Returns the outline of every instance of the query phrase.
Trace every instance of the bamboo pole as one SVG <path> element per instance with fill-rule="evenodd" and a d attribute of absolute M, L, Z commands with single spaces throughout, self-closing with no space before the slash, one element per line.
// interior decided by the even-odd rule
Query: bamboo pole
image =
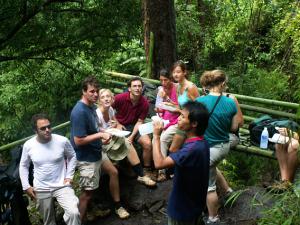
<path fill-rule="evenodd" d="M 110 71 L 104 71 L 104 73 L 108 74 L 113 77 L 116 77 L 126 79 L 130 79 L 135 76 L 133 75 L 132 75 L 121 73 Z M 160 83 L 160 81 L 147 78 L 140 77 L 144 80 L 150 83 L 157 84 L 159 85 Z"/>
<path fill-rule="evenodd" d="M 24 143 L 28 140 L 34 136 L 35 135 L 31 135 L 31 136 L 18 140 L 2 146 L 0 146 L 0 152 L 2 152 L 6 150 L 8 150 L 16 146 L 20 145 Z M 60 124 L 52 128 L 53 131 L 62 129 L 69 126 L 70 125 L 70 121 L 67 121 L 67 122 Z"/>
<path fill-rule="evenodd" d="M 284 112 L 276 110 L 269 109 L 261 107 L 256 106 L 252 106 L 244 104 L 240 104 L 241 109 L 246 110 L 257 112 L 259 112 L 273 115 L 283 117 L 289 118 L 297 120 L 299 120 L 299 116 L 295 114 L 291 113 Z"/>
<path fill-rule="evenodd" d="M 240 144 L 235 147 L 237 148 L 232 149 L 232 150 L 245 153 L 253 154 L 255 155 L 264 157 L 272 159 L 276 159 L 275 155 L 274 153 L 276 152 L 269 150 L 263 150 L 257 147 L 253 146 L 245 146 Z"/>

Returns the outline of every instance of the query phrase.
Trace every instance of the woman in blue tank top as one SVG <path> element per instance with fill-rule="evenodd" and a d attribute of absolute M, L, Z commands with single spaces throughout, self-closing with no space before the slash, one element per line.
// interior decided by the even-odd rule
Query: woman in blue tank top
<path fill-rule="evenodd" d="M 195 84 L 194 84 L 190 81 L 187 80 L 187 71 L 185 63 L 182 61 L 178 61 L 173 64 L 172 70 L 172 74 L 175 81 L 178 82 L 177 94 L 178 98 L 178 102 L 181 108 L 186 102 L 190 101 L 194 101 L 199 95 L 198 89 Z"/>
<path fill-rule="evenodd" d="M 189 101 L 194 101 L 199 95 L 198 89 L 195 84 L 194 84 L 190 81 L 187 80 L 187 71 L 185 63 L 180 60 L 176 62 L 173 65 L 171 70 L 173 78 L 178 84 L 177 89 L 177 97 L 179 106 L 178 111 L 179 112 L 183 105 Z M 186 138 L 185 132 L 181 131 L 182 130 L 177 129 L 176 133 L 173 137 L 172 143 L 169 149 L 170 152 L 174 152 L 178 150 L 181 146 Z"/>

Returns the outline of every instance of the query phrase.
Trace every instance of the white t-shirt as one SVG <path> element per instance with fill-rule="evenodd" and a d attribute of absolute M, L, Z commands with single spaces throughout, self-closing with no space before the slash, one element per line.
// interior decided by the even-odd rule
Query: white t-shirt
<path fill-rule="evenodd" d="M 100 109 L 98 107 L 96 110 L 97 115 L 99 120 L 99 124 L 100 128 L 104 129 L 104 130 L 110 127 L 110 122 L 109 124 L 110 120 L 112 120 L 114 118 L 115 114 L 114 110 L 111 106 L 108 111 L 109 117 L 109 121 L 106 122 L 103 117 L 103 115 Z"/>
<path fill-rule="evenodd" d="M 38 142 L 36 136 L 26 141 L 23 147 L 22 155 L 19 168 L 21 183 L 22 181 L 23 190 L 27 190 L 30 186 L 28 179 L 30 162 L 32 162 L 34 166 L 34 175 L 33 186 L 36 191 L 50 191 L 64 186 L 63 182 L 66 177 L 72 179 L 74 174 L 76 163 L 76 157 L 75 152 L 71 144 L 67 138 L 56 134 L 52 134 L 51 142 L 46 143 L 42 143 Z"/>

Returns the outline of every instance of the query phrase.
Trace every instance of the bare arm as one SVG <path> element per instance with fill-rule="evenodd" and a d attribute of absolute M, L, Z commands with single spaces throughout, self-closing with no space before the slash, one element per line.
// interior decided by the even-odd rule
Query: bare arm
<path fill-rule="evenodd" d="M 184 142 L 186 138 L 185 136 L 179 134 L 175 134 L 173 137 L 173 138 L 170 148 L 169 146 L 169 151 L 171 152 L 175 152 L 180 149 Z"/>
<path fill-rule="evenodd" d="M 88 135 L 84 137 L 79 137 L 75 136 L 74 139 L 74 141 L 77 146 L 86 145 L 98 139 L 100 139 L 102 140 L 104 144 L 110 140 L 111 136 L 110 134 L 102 132 L 100 132 L 90 135 Z"/>
<path fill-rule="evenodd" d="M 242 112 L 238 101 L 235 96 L 231 95 L 229 96 L 233 96 L 232 97 L 236 104 L 237 108 L 237 118 L 239 127 L 242 127 L 244 123 L 243 113 Z"/>
<path fill-rule="evenodd" d="M 154 130 L 153 133 L 153 157 L 155 168 L 159 169 L 172 167 L 176 164 L 175 163 L 172 158 L 168 157 L 164 157 L 161 152 L 160 141 L 160 135 L 162 131 L 163 127 L 163 123 L 156 121 L 154 122 L 153 123 Z"/>
<path fill-rule="evenodd" d="M 199 98 L 199 93 L 198 89 L 196 85 L 192 84 L 188 89 L 188 96 L 193 102 L 198 96 Z"/>
<path fill-rule="evenodd" d="M 133 143 L 134 138 L 136 135 L 138 131 L 138 127 L 142 124 L 143 124 L 143 121 L 145 120 L 138 119 L 138 120 L 135 125 L 131 134 L 128 138 L 129 142 L 132 143 Z"/>

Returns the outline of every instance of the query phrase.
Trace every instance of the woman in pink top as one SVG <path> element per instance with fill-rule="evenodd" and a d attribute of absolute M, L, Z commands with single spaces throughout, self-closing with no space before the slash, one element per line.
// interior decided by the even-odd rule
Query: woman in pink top
<path fill-rule="evenodd" d="M 173 137 L 177 130 L 177 123 L 179 115 L 177 111 L 178 104 L 177 95 L 177 84 L 171 81 L 171 77 L 167 70 L 163 69 L 160 72 L 160 81 L 162 86 L 159 89 L 157 96 L 156 102 L 156 106 L 155 110 L 163 120 L 169 120 L 169 123 L 165 126 L 160 138 L 162 154 L 166 157 L 168 153 L 168 151 L 173 139 Z M 166 175 L 165 170 L 159 170 L 157 181 L 162 181 L 166 180 Z"/>

